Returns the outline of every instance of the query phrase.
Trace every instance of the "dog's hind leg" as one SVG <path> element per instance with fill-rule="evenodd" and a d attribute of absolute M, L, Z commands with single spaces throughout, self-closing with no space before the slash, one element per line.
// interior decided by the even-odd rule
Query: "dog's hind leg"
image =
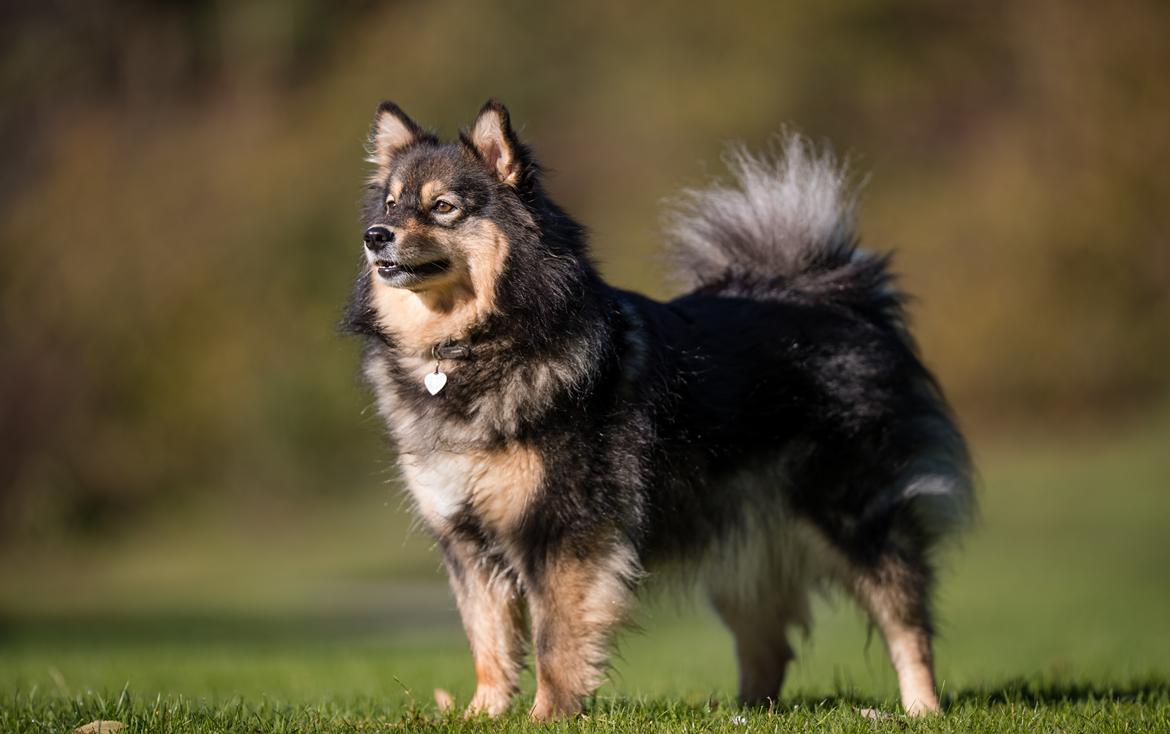
<path fill-rule="evenodd" d="M 485 714 L 495 716 L 506 712 L 518 690 L 518 680 L 527 646 L 524 604 L 516 579 L 509 570 L 487 558 L 483 558 L 464 541 L 448 538 L 441 541 L 451 586 L 455 594 L 474 661 L 477 684 L 476 689 L 465 715 Z"/>
<path fill-rule="evenodd" d="M 739 700 L 742 706 L 769 706 L 777 701 L 789 663 L 795 658 L 788 637 L 788 627 L 793 621 L 792 616 L 781 602 L 747 602 L 730 596 L 712 595 L 712 605 L 733 636 L 739 672 Z"/>
<path fill-rule="evenodd" d="M 853 569 L 850 587 L 855 597 L 881 632 L 898 679 L 903 709 L 911 716 L 939 711 L 939 704 L 935 689 L 932 653 L 932 628 L 929 599 L 932 573 L 920 554 L 889 553 L 876 563 L 863 569 Z"/>

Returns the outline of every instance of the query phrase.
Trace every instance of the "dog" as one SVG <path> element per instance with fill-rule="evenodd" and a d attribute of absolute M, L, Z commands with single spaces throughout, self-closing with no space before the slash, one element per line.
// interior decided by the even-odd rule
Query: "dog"
<path fill-rule="evenodd" d="M 418 515 L 440 549 L 474 658 L 477 685 L 466 714 L 499 715 L 510 709 L 531 643 L 537 688 L 530 714 L 537 721 L 576 714 L 603 680 L 611 643 L 641 590 L 658 578 L 682 578 L 700 585 L 734 638 L 743 705 L 767 705 L 777 698 L 793 653 L 788 634 L 810 624 L 809 594 L 825 585 L 844 588 L 880 630 L 897 676 L 903 708 L 911 715 L 940 710 L 933 679 L 931 598 L 937 549 L 966 524 L 974 505 L 968 449 L 934 377 L 920 360 L 886 256 L 859 250 L 854 224 L 855 197 L 847 173 L 831 154 L 788 132 L 767 156 L 734 149 L 728 158 L 732 180 L 684 193 L 672 206 L 666 235 L 689 292 L 665 303 L 607 285 L 591 262 L 582 227 L 546 195 L 538 162 L 516 135 L 504 105 L 490 100 L 455 142 L 443 142 L 388 101 L 378 107 L 368 141 L 372 172 L 363 202 L 364 254 L 344 324 L 364 339 L 362 369 L 397 453 L 398 466 Z"/>

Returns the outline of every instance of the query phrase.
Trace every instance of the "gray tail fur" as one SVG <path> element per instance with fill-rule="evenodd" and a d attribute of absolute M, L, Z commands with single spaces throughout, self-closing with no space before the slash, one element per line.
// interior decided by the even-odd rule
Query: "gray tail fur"
<path fill-rule="evenodd" d="M 724 156 L 733 179 L 728 183 L 718 182 L 707 188 L 686 190 L 673 202 L 666 218 L 666 236 L 681 279 L 693 287 L 719 290 L 753 285 L 814 293 L 836 300 L 868 301 L 873 306 L 875 297 L 901 301 L 891 287 L 886 258 L 858 250 L 855 229 L 856 194 L 846 168 L 828 150 L 819 150 L 797 133 L 782 133 L 771 155 L 758 156 L 736 146 Z"/>
<path fill-rule="evenodd" d="M 743 297 L 782 297 L 847 305 L 872 321 L 893 328 L 912 350 L 917 350 L 905 324 L 904 295 L 894 286 L 887 255 L 877 255 L 858 249 L 855 228 L 856 195 L 845 167 L 827 150 L 818 150 L 799 134 L 785 132 L 770 155 L 756 156 L 737 146 L 725 157 L 732 181 L 718 182 L 707 188 L 687 190 L 672 205 L 666 219 L 666 235 L 682 280 L 702 292 Z M 922 384 L 924 409 L 917 419 L 923 438 L 923 452 L 908 472 L 898 499 L 909 499 L 931 532 L 940 536 L 966 522 L 974 508 L 970 463 L 965 445 L 935 381 L 924 371 Z"/>

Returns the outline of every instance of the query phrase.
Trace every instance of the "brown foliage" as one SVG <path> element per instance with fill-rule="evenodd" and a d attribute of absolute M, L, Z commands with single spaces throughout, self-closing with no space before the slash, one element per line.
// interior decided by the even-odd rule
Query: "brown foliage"
<path fill-rule="evenodd" d="M 355 204 L 363 177 L 361 143 L 376 101 L 387 96 L 449 135 L 489 96 L 502 97 L 554 176 L 552 189 L 592 229 L 595 250 L 613 282 L 666 296 L 654 225 L 659 199 L 714 172 L 722 143 L 738 138 L 758 147 L 785 122 L 832 142 L 870 176 L 860 226 L 870 247 L 897 248 L 926 353 L 965 416 L 1112 414 L 1165 394 L 1170 378 L 1170 255 L 1166 202 L 1170 200 L 1169 12 L 1165 4 L 988 3 L 946 7 L 927 2 L 804 4 L 548 4 L 522 9 L 442 2 L 384 7 L 309 1 L 303 3 L 18 5 L 3 11 L 0 213 L 0 501 L 11 524 L 30 530 L 70 517 L 84 520 L 180 491 L 324 491 L 378 480 L 367 468 L 375 430 L 356 419 L 363 399 L 352 378 L 353 347 L 332 330 L 358 254 Z"/>

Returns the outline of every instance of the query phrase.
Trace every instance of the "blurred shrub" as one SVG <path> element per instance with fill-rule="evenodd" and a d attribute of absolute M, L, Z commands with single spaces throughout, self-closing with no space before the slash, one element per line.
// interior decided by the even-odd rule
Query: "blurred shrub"
<path fill-rule="evenodd" d="M 292 3 L 17 3 L 1 9 L 0 134 L 6 160 L 0 179 L 0 493 L 4 524 L 22 534 L 94 522 L 190 492 L 333 492 L 381 481 L 377 430 L 353 378 L 356 347 L 333 333 L 358 254 L 355 224 L 365 126 L 378 99 L 391 96 L 421 121 L 453 134 L 487 96 L 501 96 L 554 174 L 552 189 L 591 228 L 602 269 L 616 283 L 666 296 L 654 230 L 659 199 L 719 171 L 718 153 L 729 139 L 762 146 L 784 122 L 834 142 L 870 179 L 862 215 L 863 236 L 874 248 L 897 248 L 926 353 L 967 419 L 1005 421 L 1022 416 L 1113 416 L 1166 394 L 1170 376 L 1170 251 L 1167 240 L 1170 8 L 1161 2 L 1082 5 L 1051 2 L 941 6 L 923 1 L 816 4 L 587 4 L 335 3 L 303 0 Z"/>

